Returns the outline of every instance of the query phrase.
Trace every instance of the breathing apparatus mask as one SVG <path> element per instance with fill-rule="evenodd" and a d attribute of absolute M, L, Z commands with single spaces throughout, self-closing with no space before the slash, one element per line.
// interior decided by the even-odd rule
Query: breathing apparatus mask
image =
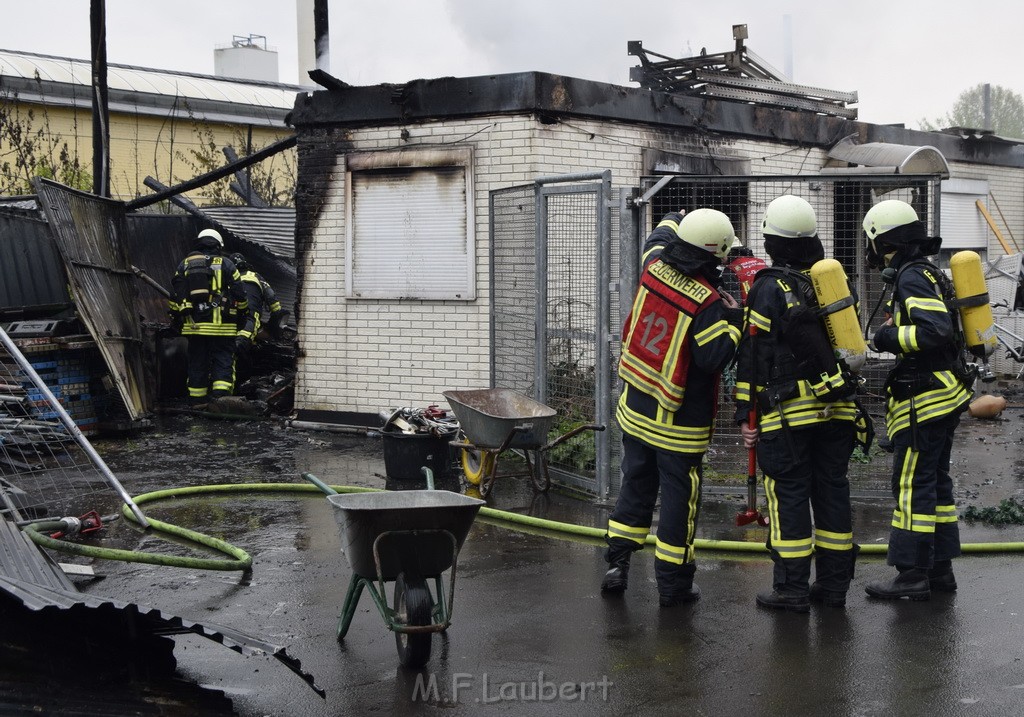
<path fill-rule="evenodd" d="M 882 234 L 867 239 L 866 248 L 866 262 L 869 268 L 881 270 L 882 279 L 887 283 L 893 283 L 898 267 L 908 261 L 937 254 L 941 247 L 942 237 L 928 237 L 923 222 L 915 221 L 908 224 L 896 227 Z M 895 254 L 890 261 L 885 258 L 891 254 Z"/>

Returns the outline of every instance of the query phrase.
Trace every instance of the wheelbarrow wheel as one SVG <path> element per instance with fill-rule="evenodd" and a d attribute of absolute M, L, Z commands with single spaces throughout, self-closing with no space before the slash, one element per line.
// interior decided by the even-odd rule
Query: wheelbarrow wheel
<path fill-rule="evenodd" d="M 426 581 L 420 577 L 410 576 L 400 573 L 395 582 L 394 607 L 396 621 L 401 625 L 424 626 L 432 624 L 433 602 Z M 395 632 L 396 647 L 401 665 L 412 668 L 422 667 L 429 659 L 431 651 L 432 633 L 413 633 Z"/>
<path fill-rule="evenodd" d="M 468 482 L 473 485 L 480 485 L 483 479 L 490 473 L 494 463 L 494 455 L 489 452 L 472 449 L 462 449 L 461 456 L 461 463 L 464 474 Z"/>
<path fill-rule="evenodd" d="M 535 490 L 543 493 L 548 491 L 550 487 L 550 475 L 546 458 L 542 451 L 526 451 L 524 452 L 532 483 Z"/>

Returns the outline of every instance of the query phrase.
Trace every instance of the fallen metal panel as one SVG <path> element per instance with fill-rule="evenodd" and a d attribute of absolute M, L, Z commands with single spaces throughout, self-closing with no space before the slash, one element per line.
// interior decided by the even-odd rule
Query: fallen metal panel
<path fill-rule="evenodd" d="M 150 412 L 152 401 L 143 366 L 141 328 L 135 306 L 138 299 L 137 282 L 126 251 L 125 240 L 127 233 L 124 204 L 70 189 L 60 184 L 36 177 L 33 183 L 47 216 L 54 238 L 63 258 L 80 317 L 96 341 L 131 419 L 138 421 Z"/>
<path fill-rule="evenodd" d="M 138 616 L 146 630 L 155 635 L 168 635 L 193 633 L 219 643 L 245 656 L 272 656 L 297 675 L 322 697 L 326 692 L 316 684 L 314 676 L 302 669 L 301 662 L 287 653 L 286 648 L 269 643 L 263 640 L 232 629 L 212 624 L 195 622 L 157 609 L 110 598 L 77 592 L 74 588 L 66 589 L 39 586 L 27 581 L 0 577 L 0 590 L 18 600 L 26 607 L 34 611 L 56 609 L 75 611 L 92 610 L 110 614 L 111 624 L 117 624 L 125 613 Z"/>
<path fill-rule="evenodd" d="M 30 217 L 0 212 L 0 310 L 44 308 L 52 309 L 72 305 L 66 289 L 66 281 L 59 254 L 45 222 Z"/>

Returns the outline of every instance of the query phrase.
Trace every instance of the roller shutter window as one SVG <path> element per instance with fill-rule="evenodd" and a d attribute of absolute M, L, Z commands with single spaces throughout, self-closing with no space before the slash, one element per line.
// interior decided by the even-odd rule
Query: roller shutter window
<path fill-rule="evenodd" d="M 471 196 L 471 153 L 467 150 L 446 150 L 418 153 L 414 151 L 379 153 L 350 159 L 347 163 L 347 189 L 346 296 L 355 299 L 406 299 L 471 300 L 475 298 L 475 256 Z"/>
<path fill-rule="evenodd" d="M 977 252 L 985 259 L 988 252 L 988 244 L 992 233 L 976 203 L 979 200 L 988 207 L 988 182 L 983 180 L 951 179 L 942 181 L 941 212 L 941 226 L 943 265 L 948 266 L 948 258 L 957 251 L 969 249 Z"/>

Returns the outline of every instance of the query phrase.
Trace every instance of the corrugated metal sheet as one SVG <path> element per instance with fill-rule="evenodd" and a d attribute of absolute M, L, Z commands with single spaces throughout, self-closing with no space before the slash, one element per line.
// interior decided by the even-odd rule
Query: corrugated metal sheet
<path fill-rule="evenodd" d="M 66 279 L 59 256 L 46 223 L 27 216 L 0 212 L 0 311 L 19 309 L 27 310 L 63 308 L 72 305 L 66 287 Z"/>
<path fill-rule="evenodd" d="M 142 617 L 142 623 L 152 634 L 165 635 L 196 633 L 244 655 L 267 655 L 275 658 L 300 677 L 323 697 L 324 691 L 316 685 L 314 676 L 302 670 L 301 662 L 287 653 L 286 649 L 228 627 L 196 622 L 155 609 L 101 596 L 81 593 L 59 567 L 14 524 L 6 520 L 0 520 L 0 589 L 32 611 L 42 611 L 48 609 L 99 611 L 109 615 L 112 629 L 124 624 L 122 612 Z"/>
<path fill-rule="evenodd" d="M 61 253 L 77 305 L 77 313 L 97 343 L 132 420 L 140 420 L 151 411 L 152 403 L 152 388 L 146 380 L 142 357 L 143 351 L 142 336 L 135 306 L 138 294 L 138 280 L 132 272 L 125 245 L 127 230 L 123 203 L 72 190 L 53 182 L 36 177 L 34 186 L 46 213 L 56 243 Z"/>
<path fill-rule="evenodd" d="M 225 236 L 226 246 L 229 252 L 239 251 L 244 254 L 256 272 L 262 275 L 273 288 L 283 308 L 294 316 L 294 307 L 297 295 L 297 275 L 294 267 L 295 247 L 294 242 L 295 220 L 295 210 L 291 208 L 203 207 L 197 209 L 196 215 L 206 219 Z"/>
<path fill-rule="evenodd" d="M 13 523 L 4 519 L 0 519 L 0 576 L 16 582 L 29 582 L 45 590 L 75 591 L 75 586 L 59 567 Z M 33 606 L 27 605 L 33 609 L 38 609 L 44 605 L 38 603 Z"/>
<path fill-rule="evenodd" d="M 206 623 L 195 622 L 157 609 L 110 598 L 77 592 L 74 588 L 66 589 L 39 586 L 27 581 L 0 577 L 0 590 L 21 602 L 27 608 L 36 611 L 54 608 L 73 611 L 90 610 L 109 615 L 113 627 L 127 614 L 138 616 L 144 629 L 153 634 L 166 635 L 193 633 L 204 637 L 246 656 L 263 655 L 273 657 L 301 678 L 320 695 L 324 696 L 324 690 L 317 685 L 313 676 L 302 669 L 301 661 L 289 655 L 285 648 L 227 627 Z"/>
<path fill-rule="evenodd" d="M 200 211 L 241 239 L 259 244 L 277 257 L 285 260 L 292 265 L 295 260 L 295 232 L 296 214 L 294 208 L 212 207 L 201 207 Z"/>

